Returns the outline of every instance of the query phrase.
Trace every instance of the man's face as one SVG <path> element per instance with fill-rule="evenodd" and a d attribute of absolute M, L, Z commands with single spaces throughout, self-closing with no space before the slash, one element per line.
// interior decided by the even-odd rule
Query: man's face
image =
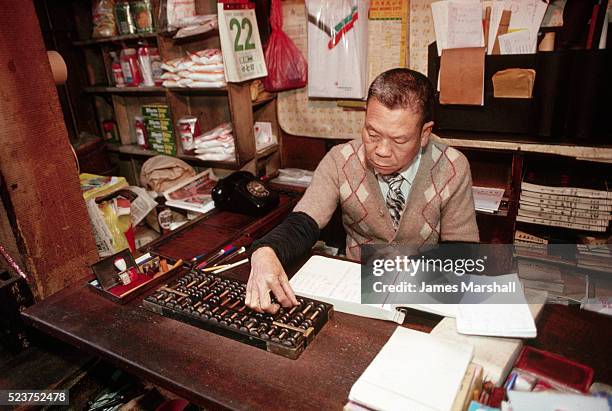
<path fill-rule="evenodd" d="M 428 122 L 421 126 L 421 117 L 419 113 L 409 109 L 389 109 L 375 99 L 371 99 L 368 103 L 366 113 L 365 123 L 362 136 L 365 147 L 366 157 L 371 166 L 379 173 L 385 175 L 401 171 L 410 164 L 419 150 L 427 145 L 434 122 Z"/>

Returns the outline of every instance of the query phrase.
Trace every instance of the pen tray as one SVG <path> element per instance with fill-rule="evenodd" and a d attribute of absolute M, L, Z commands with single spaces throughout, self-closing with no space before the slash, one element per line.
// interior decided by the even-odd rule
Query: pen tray
<path fill-rule="evenodd" d="M 169 284 L 161 287 L 143 301 L 145 307 L 156 313 L 250 345 L 295 360 L 313 339 L 332 316 L 333 305 L 297 296 L 299 305 L 288 309 L 281 308 L 275 315 L 256 313 L 244 305 L 246 284 L 218 275 L 206 273 L 196 269 L 192 269 Z"/>
<path fill-rule="evenodd" d="M 90 267 L 97 278 L 88 281 L 88 287 L 95 292 L 104 297 L 116 303 L 124 304 L 132 300 L 136 297 L 149 290 L 162 282 L 167 281 L 176 274 L 180 273 L 184 269 L 182 264 L 165 272 L 149 275 L 143 273 L 143 267 L 151 263 L 152 259 L 161 257 L 153 255 L 148 258 L 144 257 L 134 260 L 129 250 L 127 249 L 102 259 Z M 125 258 L 128 267 L 137 267 L 137 274 L 130 284 L 126 285 L 118 283 L 105 287 L 101 285 L 100 278 L 106 278 L 114 276 L 118 271 L 113 264 L 114 260 L 119 257 Z M 171 267 L 177 262 L 173 259 L 166 259 L 168 266 Z"/>

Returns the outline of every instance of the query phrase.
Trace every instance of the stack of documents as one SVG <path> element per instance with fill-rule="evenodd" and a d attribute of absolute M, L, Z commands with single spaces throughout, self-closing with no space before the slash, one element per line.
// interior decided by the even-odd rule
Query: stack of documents
<path fill-rule="evenodd" d="M 503 0 L 484 3 L 488 5 L 483 11 L 483 3 L 478 0 L 442 0 L 431 4 L 434 28 L 438 50 L 438 55 L 442 55 L 442 50 L 447 49 L 477 47 L 487 47 L 487 54 L 532 54 L 536 52 L 538 32 L 548 6 L 547 2 L 540 0 Z"/>
<path fill-rule="evenodd" d="M 519 211 L 517 221 L 550 226 L 554 226 L 589 231 L 606 232 L 612 217 L 612 191 L 608 191 L 573 187 L 561 187 L 541 185 L 523 182 L 521 188 Z"/>
<path fill-rule="evenodd" d="M 475 205 L 475 210 L 490 213 L 498 212 L 505 190 L 500 188 L 484 187 L 472 186 Z"/>
<path fill-rule="evenodd" d="M 454 402 L 473 355 L 473 349 L 470 345 L 453 342 L 414 330 L 398 327 L 389 340 L 353 386 L 348 400 L 372 409 L 391 410 L 450 410 Z"/>
<path fill-rule="evenodd" d="M 279 176 L 271 181 L 275 183 L 286 184 L 303 187 L 308 187 L 312 181 L 313 173 L 312 171 L 294 168 L 288 168 L 284 169 L 279 169 Z"/>
<path fill-rule="evenodd" d="M 488 336 L 533 338 L 537 336 L 537 329 L 529 308 L 526 304 L 463 304 L 459 306 L 459 314 L 457 318 L 457 330 L 459 333 L 466 334 Z"/>

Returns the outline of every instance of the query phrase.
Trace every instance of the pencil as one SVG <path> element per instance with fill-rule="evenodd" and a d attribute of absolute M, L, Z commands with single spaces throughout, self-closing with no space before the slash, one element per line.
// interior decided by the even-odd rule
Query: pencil
<path fill-rule="evenodd" d="M 234 263 L 230 264 L 225 267 L 217 269 L 218 270 L 213 271 L 213 274 L 217 274 L 228 270 L 247 263 L 249 262 L 249 259 L 247 258 Z"/>

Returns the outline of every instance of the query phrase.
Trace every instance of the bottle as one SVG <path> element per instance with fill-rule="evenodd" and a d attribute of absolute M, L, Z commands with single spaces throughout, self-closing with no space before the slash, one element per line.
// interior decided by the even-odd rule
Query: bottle
<path fill-rule="evenodd" d="M 111 69 L 112 71 L 115 87 L 125 87 L 125 81 L 121 65 L 117 56 L 116 52 L 109 52 L 112 59 Z"/>
<path fill-rule="evenodd" d="M 153 78 L 151 61 L 149 48 L 146 44 L 138 48 L 138 63 L 140 71 L 142 75 L 142 79 L 143 81 L 142 85 L 151 87 L 155 85 Z"/>
<path fill-rule="evenodd" d="M 138 66 L 137 53 L 135 49 L 131 48 L 124 48 L 121 52 L 120 62 L 122 70 L 126 85 L 132 87 L 139 86 L 142 82 L 142 78 L 140 70 Z"/>
<path fill-rule="evenodd" d="M 131 12 L 130 7 L 130 3 L 126 0 L 119 0 L 115 5 L 115 15 L 117 23 L 119 34 L 124 35 L 136 34 L 136 28 L 133 21 Z"/>
<path fill-rule="evenodd" d="M 135 124 L 135 129 L 137 144 L 144 149 L 148 149 L 148 142 L 147 131 L 144 120 L 143 116 L 134 116 Z"/>
<path fill-rule="evenodd" d="M 154 84 L 157 86 L 161 86 L 163 82 L 162 76 L 163 72 L 162 65 L 162 61 L 159 52 L 157 48 L 150 48 L 149 51 L 151 62 L 152 73 Z"/>

